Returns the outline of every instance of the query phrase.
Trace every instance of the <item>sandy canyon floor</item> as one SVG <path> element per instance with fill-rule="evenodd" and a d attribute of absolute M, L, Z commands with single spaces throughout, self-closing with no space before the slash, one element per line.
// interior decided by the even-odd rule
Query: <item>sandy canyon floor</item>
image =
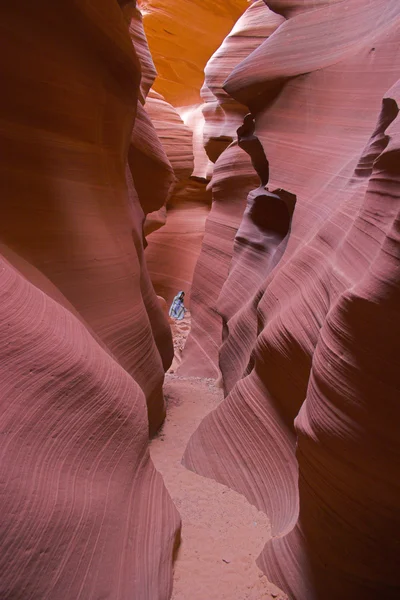
<path fill-rule="evenodd" d="M 216 387 L 213 380 L 194 378 L 182 378 L 170 372 L 166 377 L 165 390 L 167 405 L 167 419 L 161 431 L 151 442 L 151 455 L 156 467 L 162 475 L 169 492 L 182 518 L 182 541 L 175 566 L 173 600 L 252 600 L 287 599 L 285 595 L 264 576 L 255 563 L 256 559 L 270 535 L 269 521 L 265 515 L 249 504 L 244 497 L 223 485 L 200 476 L 184 468 L 181 461 L 188 440 L 206 414 L 213 410 L 222 399 L 222 390 Z M 175 362 L 170 370 L 174 371 L 190 327 L 190 314 L 185 320 L 173 326 L 175 349 Z"/>

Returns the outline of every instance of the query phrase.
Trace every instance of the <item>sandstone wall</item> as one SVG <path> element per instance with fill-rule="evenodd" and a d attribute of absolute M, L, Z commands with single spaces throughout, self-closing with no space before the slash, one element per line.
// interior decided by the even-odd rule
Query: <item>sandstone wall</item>
<path fill-rule="evenodd" d="M 144 16 L 145 27 L 151 53 L 155 62 L 158 74 L 155 90 L 164 96 L 166 100 L 174 106 L 182 106 L 200 103 L 199 91 L 204 79 L 203 69 L 210 56 L 218 47 L 223 39 L 248 5 L 248 0 L 225 0 L 219 3 L 212 0 L 174 0 L 167 2 L 160 0 L 139 0 L 138 4 Z"/>
<path fill-rule="evenodd" d="M 0 420 L 2 435 L 1 485 L 2 547 L 0 562 L 0 597 L 38 599 L 104 598 L 142 600 L 169 599 L 172 586 L 172 556 L 180 526 L 178 514 L 149 458 L 147 433 L 161 426 L 165 412 L 162 390 L 164 370 L 171 363 L 173 351 L 169 327 L 152 287 L 143 256 L 143 210 L 150 201 L 135 160 L 158 165 L 162 175 L 156 205 L 164 204 L 172 171 L 155 134 L 147 147 L 152 124 L 143 117 L 142 106 L 151 75 L 151 63 L 134 4 L 110 1 L 17 2 L 2 3 L 0 14 L 2 33 L 0 114 L 1 257 L 0 262 Z M 131 172 L 126 165 L 134 147 L 135 154 Z M 128 21 L 137 53 L 129 38 Z M 132 135 L 137 104 L 136 134 Z"/>
<path fill-rule="evenodd" d="M 204 77 L 203 70 L 210 56 L 248 5 L 248 0 L 232 0 L 221 2 L 206 0 L 188 0 L 184 2 L 162 2 L 158 0 L 140 0 L 139 5 L 142 12 L 147 37 L 158 75 L 153 87 L 161 96 L 152 93 L 146 102 L 146 110 L 150 114 L 168 157 L 172 164 L 178 181 L 164 208 L 148 216 L 145 228 L 148 246 L 146 250 L 146 256 L 152 281 L 158 294 L 170 302 L 181 288 L 186 294 L 186 305 L 191 306 L 191 285 L 195 265 L 199 255 L 204 233 L 205 222 L 211 203 L 211 192 L 205 189 L 212 170 L 203 148 L 203 129 L 200 90 Z M 191 172 L 182 177 L 183 171 L 187 168 L 189 156 L 193 160 Z M 184 114 L 185 126 L 177 116 L 175 109 Z M 188 129 L 185 125 L 189 127 L 193 149 L 188 148 Z"/>
<path fill-rule="evenodd" d="M 207 235 L 195 274 L 192 294 L 202 299 L 192 309 L 194 325 L 180 373 L 215 377 L 221 369 L 227 399 L 205 419 L 190 441 L 184 460 L 188 467 L 237 489 L 270 516 L 274 537 L 259 558 L 260 567 L 295 600 L 397 598 L 400 587 L 396 558 L 399 529 L 399 450 L 396 429 L 399 418 L 399 378 L 396 366 L 399 349 L 399 101 L 397 80 L 400 51 L 400 6 L 393 0 L 379 0 L 367 5 L 359 0 L 308 2 L 272 0 L 265 4 L 285 18 L 276 31 L 229 72 L 222 90 L 254 113 L 257 135 L 270 161 L 270 190 L 282 188 L 296 197 L 293 219 L 283 242 L 271 244 L 273 215 L 264 190 L 256 185 L 246 201 L 246 182 L 232 156 L 241 153 L 234 143 L 218 157 L 211 183 L 216 200 L 206 226 Z M 219 187 L 223 170 L 225 179 L 236 178 L 235 192 Z M 217 223 L 228 232 L 222 249 L 221 234 L 212 236 Z M 210 131 L 220 135 L 220 121 L 214 118 Z M 257 199 L 257 220 L 251 206 Z M 203 360 L 196 362 L 195 345 Z M 225 61 L 232 67 L 231 55 Z"/>
<path fill-rule="evenodd" d="M 206 218 L 209 212 L 210 194 L 206 189 L 206 182 L 192 176 L 195 165 L 195 150 L 193 140 L 193 130 L 185 125 L 178 112 L 157 93 L 152 91 L 146 102 L 146 110 L 152 121 L 175 174 L 175 182 L 165 206 L 160 210 L 147 216 L 145 230 L 147 238 L 146 259 L 153 284 L 157 293 L 170 304 L 179 290 L 184 290 L 186 294 L 186 304 L 190 305 L 190 289 L 194 270 L 201 248 Z"/>

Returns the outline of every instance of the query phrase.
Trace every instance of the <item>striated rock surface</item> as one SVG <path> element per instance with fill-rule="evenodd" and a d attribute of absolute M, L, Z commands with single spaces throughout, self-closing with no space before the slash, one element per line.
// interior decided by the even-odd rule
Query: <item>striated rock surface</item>
<path fill-rule="evenodd" d="M 157 72 L 149 49 L 146 35 L 144 30 L 142 14 L 136 5 L 136 0 L 119 0 L 120 5 L 122 5 L 123 13 L 127 22 L 131 39 L 138 59 L 141 67 L 141 76 L 139 92 L 139 99 L 143 104 L 157 76 Z"/>
<path fill-rule="evenodd" d="M 228 275 L 229 265 L 231 260 L 234 237 L 240 223 L 245 207 L 242 194 L 250 191 L 256 184 L 257 178 L 251 170 L 251 163 L 246 154 L 237 146 L 232 146 L 216 161 L 212 181 L 213 202 L 210 213 L 207 219 L 201 253 L 195 268 L 191 292 L 191 302 L 192 324 L 191 333 L 186 344 L 182 362 L 178 370 L 178 375 L 217 378 L 219 374 L 218 363 L 218 353 L 222 337 L 222 319 L 216 308 L 216 303 L 221 289 Z"/>
<path fill-rule="evenodd" d="M 191 297 L 192 329 L 179 371 L 180 375 L 219 377 L 218 354 L 222 336 L 222 319 L 216 303 L 228 273 L 233 251 L 233 241 L 246 206 L 246 196 L 259 183 L 249 155 L 237 146 L 237 130 L 249 108 L 232 99 L 221 86 L 234 65 L 262 43 L 283 21 L 260 0 L 250 6 L 237 23 L 229 35 L 208 63 L 205 70 L 206 78 L 202 91 L 204 102 L 201 109 L 206 123 L 201 130 L 203 143 L 209 157 L 215 163 L 209 187 L 212 191 L 213 202 L 210 214 L 207 220 L 203 247 L 194 274 Z M 199 167 L 205 175 L 210 171 L 200 152 L 196 147 Z"/>
<path fill-rule="evenodd" d="M 212 0 L 172 0 L 168 2 L 161 0 L 141 0 L 137 3 L 143 14 L 150 50 L 156 66 L 158 74 L 155 90 L 164 96 L 166 100 L 174 106 L 184 106 L 200 103 L 199 91 L 204 79 L 203 69 L 207 61 L 248 5 L 248 0 L 225 0 L 219 3 Z"/>
<path fill-rule="evenodd" d="M 248 111 L 247 107 L 233 99 L 225 90 L 223 86 L 225 80 L 236 66 L 250 54 L 275 31 L 284 20 L 284 18 L 270 10 L 262 0 L 258 0 L 252 4 L 248 8 L 238 20 L 232 30 L 221 45 L 208 62 L 205 69 L 205 82 L 202 88 L 201 93 L 204 100 L 203 111 L 206 121 L 204 133 L 204 144 L 208 154 L 213 162 L 232 141 L 236 141 L 236 130 L 241 125 L 244 116 Z"/>
<path fill-rule="evenodd" d="M 88 3 L 80 0 L 57 3 L 44 0 L 38 4 L 20 1 L 1 5 L 2 48 L 0 70 L 2 78 L 0 144 L 3 150 L 0 171 L 2 205 L 0 226 L 0 428 L 2 433 L 0 597 L 38 599 L 105 598 L 125 600 L 167 600 L 171 593 L 172 556 L 179 528 L 179 517 L 149 457 L 147 445 L 149 427 L 152 432 L 162 423 L 165 411 L 162 390 L 164 371 L 171 363 L 173 350 L 169 327 L 149 279 L 143 256 L 143 214 L 135 186 L 140 190 L 140 175 L 126 168 L 137 100 L 141 101 L 139 62 L 126 27 L 134 6 L 109 0 Z"/>
<path fill-rule="evenodd" d="M 144 106 L 138 101 L 135 124 L 132 134 L 132 139 L 128 154 L 128 162 L 143 211 L 145 215 L 162 209 L 172 190 L 176 180 L 173 169 L 161 144 L 154 126 Z"/>
<path fill-rule="evenodd" d="M 0 355 L 2 455 L 1 467 L 2 493 L 2 549 L 0 564 L 2 598 L 85 598 L 89 597 L 167 599 L 171 591 L 171 565 L 175 533 L 179 525 L 179 518 L 159 475 L 151 464 L 147 447 L 147 421 L 144 395 L 133 379 L 63 301 L 58 290 L 30 265 L 4 250 L 12 263 L 2 257 L 0 261 L 1 335 Z M 143 543 L 148 544 L 149 552 L 143 553 Z"/>
<path fill-rule="evenodd" d="M 138 56 L 142 72 L 135 122 L 128 154 L 128 164 L 133 178 L 140 203 L 145 216 L 154 213 L 162 212 L 176 181 L 174 170 L 169 161 L 150 116 L 145 107 L 147 96 L 156 76 L 155 67 L 149 51 L 143 25 L 142 16 L 139 10 L 129 5 L 125 9 L 125 16 L 129 24 L 129 31 L 134 47 L 138 49 Z M 155 215 L 149 218 L 150 223 L 155 223 L 160 219 Z M 150 225 L 147 230 L 151 229 L 155 225 Z M 146 223 L 143 230 L 146 231 Z"/>
<path fill-rule="evenodd" d="M 191 176 L 194 167 L 193 160 L 192 139 L 193 135 L 191 130 L 183 122 L 177 110 L 160 95 L 152 90 L 146 102 L 146 110 L 157 132 L 159 138 L 171 164 L 178 182 L 183 182 Z"/>
<path fill-rule="evenodd" d="M 274 537 L 259 558 L 260 567 L 295 600 L 397 599 L 400 589 L 397 561 L 399 532 L 399 443 L 396 426 L 400 417 L 398 359 L 400 355 L 399 116 L 398 68 L 400 52 L 400 7 L 395 0 L 378 0 L 366 6 L 361 0 L 310 2 L 268 0 L 267 5 L 287 18 L 275 32 L 234 68 L 223 85 L 226 92 L 253 111 L 256 135 L 262 143 L 270 164 L 270 188 L 289 208 L 297 198 L 291 223 L 279 230 L 271 225 L 278 214 L 257 182 L 249 196 L 231 159 L 234 143 L 218 157 L 212 182 L 225 163 L 224 179 L 237 178 L 236 192 L 229 212 L 230 193 L 224 194 L 224 203 L 214 205 L 206 226 L 207 233 L 233 213 L 225 252 L 221 250 L 221 236 L 206 235 L 192 290 L 193 331 L 179 372 L 216 377 L 220 367 L 227 398 L 204 420 L 188 445 L 184 460 L 187 467 L 236 489 L 269 515 Z M 201 298 L 197 312 L 193 298 Z M 195 346 L 202 361 L 195 362 Z"/>
<path fill-rule="evenodd" d="M 209 211 L 210 195 L 206 190 L 206 183 L 192 178 L 194 166 L 193 130 L 185 125 L 178 112 L 157 93 L 152 91 L 146 102 L 145 108 L 150 117 L 175 174 L 175 184 L 165 206 L 147 216 L 145 224 L 145 233 L 147 237 L 146 259 L 153 284 L 157 293 L 167 300 L 168 305 L 172 301 L 178 290 L 190 290 L 194 270 L 200 251 L 204 232 L 205 220 Z M 190 294 L 186 299 L 186 303 L 190 303 Z"/>
<path fill-rule="evenodd" d="M 201 249 L 204 234 L 205 222 L 209 212 L 209 204 L 204 201 L 204 184 L 194 184 L 185 188 L 185 195 L 181 202 L 178 197 L 166 210 L 164 215 L 160 212 L 149 216 L 153 219 L 158 219 L 154 225 L 149 221 L 145 222 L 156 231 L 147 237 L 148 244 L 145 254 L 148 267 L 155 290 L 161 296 L 170 304 L 179 290 L 185 290 L 185 305 L 190 306 L 191 296 L 190 292 L 194 271 Z M 187 193 L 192 194 L 193 200 L 187 202 Z M 165 220 L 162 224 L 163 216 Z"/>
<path fill-rule="evenodd" d="M 204 233 L 204 225 L 211 202 L 211 191 L 206 190 L 206 185 L 211 177 L 213 166 L 206 154 L 203 143 L 204 119 L 199 93 L 203 78 L 203 69 L 208 59 L 248 4 L 248 0 L 231 0 L 221 3 L 202 0 L 189 0 L 185 2 L 161 2 L 157 0 L 141 0 L 139 5 L 144 17 L 144 25 L 158 74 L 154 87 L 156 93 L 152 92 L 146 103 L 146 111 L 150 114 L 178 181 L 165 206 L 157 208 L 147 216 L 144 228 L 148 244 L 146 255 L 153 283 L 158 294 L 171 302 L 178 289 L 185 289 L 187 304 L 191 302 L 190 288 Z M 191 172 L 182 176 L 188 167 L 188 159 L 192 159 Z M 231 71 L 225 67 L 226 75 Z M 284 19 L 275 15 L 275 19 Z M 185 125 L 177 114 L 181 115 Z"/>

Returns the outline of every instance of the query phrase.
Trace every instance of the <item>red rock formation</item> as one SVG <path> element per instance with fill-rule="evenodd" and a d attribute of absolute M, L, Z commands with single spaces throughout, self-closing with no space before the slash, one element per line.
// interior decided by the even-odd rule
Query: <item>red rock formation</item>
<path fill-rule="evenodd" d="M 218 352 L 222 337 L 222 320 L 216 309 L 216 302 L 223 284 L 227 277 L 232 253 L 233 239 L 241 220 L 244 209 L 243 193 L 249 192 L 257 181 L 250 167 L 250 161 L 245 153 L 236 146 L 231 146 L 216 162 L 212 180 L 213 202 L 210 214 L 207 219 L 201 254 L 195 269 L 191 292 L 192 329 L 185 348 L 184 359 L 178 370 L 179 375 L 217 378 L 219 374 L 218 363 Z"/>
<path fill-rule="evenodd" d="M 0 561 L 0 594 L 2 598 L 85 598 L 90 597 L 168 599 L 171 591 L 171 562 L 175 532 L 179 524 L 179 518 L 158 474 L 150 462 L 147 447 L 147 424 L 145 398 L 137 384 L 80 320 L 55 287 L 30 265 L 6 250 L 10 263 L 2 257 L 0 262 L 1 336 L 0 355 L 2 455 L 1 472 L 2 551 Z M 148 544 L 149 552 L 143 553 L 143 544 Z"/>
<path fill-rule="evenodd" d="M 230 234 L 229 250 L 221 254 L 219 241 L 209 238 L 198 263 L 192 297 L 208 286 L 212 292 L 208 306 L 201 306 L 186 356 L 185 373 L 195 368 L 193 346 L 205 358 L 195 374 L 217 372 L 217 350 L 222 342 L 222 323 L 210 344 L 211 311 L 221 314 L 226 323 L 219 361 L 228 395 L 224 402 L 206 418 L 190 442 L 184 460 L 188 467 L 233 487 L 270 515 L 274 538 L 260 557 L 260 566 L 295 600 L 398 598 L 400 587 L 397 565 L 399 522 L 399 450 L 395 427 L 399 419 L 399 378 L 395 364 L 400 353 L 399 308 L 399 151 L 398 86 L 386 93 L 398 78 L 400 7 L 395 0 L 379 0 L 366 6 L 361 0 L 316 3 L 272 0 L 266 3 L 288 18 L 275 33 L 232 70 L 224 85 L 226 92 L 251 109 L 256 118 L 256 131 L 271 164 L 271 189 L 283 187 L 298 197 L 287 245 L 271 272 L 271 255 L 254 219 L 248 219 L 252 194 L 233 249 L 233 241 L 240 219 Z M 226 193 L 224 212 L 215 205 L 206 229 L 229 212 L 229 197 Z M 232 174 L 227 149 L 215 164 L 226 162 L 226 180 Z M 381 117 L 376 125 L 384 94 Z"/>
<path fill-rule="evenodd" d="M 399 357 L 400 307 L 399 263 L 400 255 L 400 201 L 399 190 L 400 124 L 398 118 L 390 124 L 399 112 L 400 84 L 396 85 L 384 102 L 377 134 L 372 140 L 352 182 L 354 195 L 361 198 L 361 204 L 336 256 L 330 276 L 331 302 L 314 351 L 306 399 L 296 420 L 300 512 L 296 526 L 287 537 L 274 540 L 261 557 L 260 564 L 276 579 L 282 582 L 294 598 L 373 598 L 378 595 L 390 599 L 397 598 L 400 590 L 396 545 L 400 530 L 398 437 L 393 428 L 400 416 L 399 403 L 399 380 L 395 357 Z"/>
<path fill-rule="evenodd" d="M 206 182 L 210 179 L 212 168 L 203 147 L 203 127 L 204 121 L 199 104 L 199 93 L 206 61 L 248 4 L 247 0 L 229 0 L 220 5 L 210 0 L 188 0 L 184 3 L 171 1 L 166 3 L 158 0 L 141 0 L 139 5 L 143 13 L 146 32 L 158 73 L 154 86 L 162 95 L 157 98 L 154 93 L 148 100 L 146 106 L 179 182 L 170 197 L 166 208 L 159 208 L 147 216 L 145 226 L 148 244 L 146 255 L 152 280 L 157 292 L 170 303 L 180 288 L 187 292 L 187 304 L 190 304 L 190 288 L 203 237 L 205 220 L 211 203 L 211 193 L 206 191 Z M 189 149 L 192 135 L 184 125 L 169 102 L 178 108 L 193 133 L 193 150 Z M 189 158 L 194 161 L 191 172 L 182 177 L 183 172 L 187 170 Z"/>
<path fill-rule="evenodd" d="M 164 205 L 173 187 L 175 180 L 174 172 L 169 162 L 150 117 L 142 104 L 138 102 L 135 124 L 132 134 L 132 139 L 128 155 L 128 163 L 133 177 L 140 202 L 145 215 L 161 209 Z"/>
<path fill-rule="evenodd" d="M 204 133 L 205 127 L 204 108 L 204 104 L 180 108 L 179 111 L 185 123 L 193 132 L 193 151 L 194 163 L 193 176 L 197 181 L 206 183 L 210 181 L 213 170 L 213 165 L 206 153 L 204 145 Z"/>
<path fill-rule="evenodd" d="M 223 152 L 226 147 L 236 136 L 236 131 L 248 109 L 231 98 L 223 89 L 223 82 L 237 62 L 244 58 L 278 27 L 283 19 L 268 9 L 263 2 L 257 1 L 249 7 L 220 48 L 209 61 L 205 69 L 206 79 L 201 93 L 205 101 L 202 108 L 205 119 L 205 124 L 203 141 L 209 156 L 216 163 L 210 185 L 213 195 L 212 209 L 207 221 L 202 253 L 195 268 L 191 299 L 192 329 L 179 370 L 180 375 L 218 377 L 218 353 L 222 337 L 222 322 L 216 303 L 227 276 L 232 255 L 234 238 L 245 210 L 247 194 L 257 185 L 257 178 L 248 155 L 236 146 L 236 142 Z M 206 171 L 206 166 L 200 156 L 201 167 Z"/>
<path fill-rule="evenodd" d="M 204 78 L 203 69 L 207 61 L 238 18 L 248 5 L 248 0 L 226 0 L 219 2 L 212 0 L 176 0 L 139 0 L 138 4 L 143 13 L 146 31 L 151 52 L 159 75 L 154 89 L 174 106 L 185 106 L 200 102 L 199 91 Z"/>
<path fill-rule="evenodd" d="M 209 212 L 209 205 L 204 202 L 205 185 L 194 182 L 192 186 L 187 185 L 183 198 L 179 202 L 179 197 L 175 197 L 175 202 L 169 206 L 164 215 L 157 213 L 152 213 L 149 217 L 160 219 L 155 223 L 147 222 L 149 228 L 158 229 L 147 238 L 148 245 L 145 254 L 152 281 L 156 292 L 164 298 L 169 305 L 179 290 L 184 290 L 186 294 L 186 306 L 190 304 L 190 290 L 194 271 L 199 255 L 204 235 L 205 222 Z M 188 200 L 188 195 L 192 196 L 193 200 Z M 163 215 L 166 223 L 162 225 Z"/>
<path fill-rule="evenodd" d="M 148 265 L 152 282 L 158 294 L 170 303 L 178 289 L 189 290 L 192 279 L 194 267 L 200 251 L 204 228 L 204 222 L 208 212 L 209 200 L 204 185 L 190 179 L 193 169 L 192 131 L 184 123 L 176 110 L 154 91 L 147 97 L 155 76 L 155 68 L 148 50 L 140 13 L 136 8 L 127 12 L 131 20 L 130 30 L 132 39 L 135 45 L 140 47 L 139 58 L 145 75 L 137 108 L 137 114 L 128 156 L 129 164 L 140 203 L 145 214 L 143 232 L 147 237 L 146 261 Z M 162 231 L 154 234 L 162 226 Z"/>
<path fill-rule="evenodd" d="M 148 94 L 156 76 L 155 68 L 148 48 L 140 11 L 136 8 L 125 9 L 126 17 L 130 24 L 129 29 L 134 46 L 138 51 L 142 74 L 139 98 L 137 104 L 137 112 L 128 155 L 128 162 L 140 203 L 145 215 L 162 210 L 172 190 L 175 179 L 174 171 L 165 152 L 164 148 L 159 139 L 153 123 L 144 105 Z"/>
<path fill-rule="evenodd" d="M 146 101 L 146 110 L 157 132 L 158 136 L 167 155 L 175 175 L 182 188 L 182 183 L 190 177 L 193 171 L 192 131 L 185 126 L 180 116 L 174 107 L 164 100 L 163 96 L 152 91 Z"/>
<path fill-rule="evenodd" d="M 206 120 L 204 135 L 204 144 L 207 152 L 217 158 L 230 142 L 236 140 L 236 130 L 241 125 L 244 116 L 248 111 L 247 107 L 234 100 L 223 88 L 224 81 L 231 72 L 233 68 L 255 50 L 267 37 L 271 35 L 285 19 L 270 10 L 262 0 L 256 0 L 245 12 L 235 25 L 220 47 L 208 62 L 205 69 L 205 83 L 202 89 L 202 96 L 204 100 L 203 110 Z M 213 151 L 213 145 L 217 147 Z"/>
<path fill-rule="evenodd" d="M 136 0 L 123 0 L 123 12 L 128 25 L 130 36 L 135 49 L 136 54 L 141 66 L 141 79 L 138 97 L 143 105 L 157 75 L 157 72 L 149 49 L 146 35 L 144 30 L 142 14 L 136 6 Z M 121 5 L 121 0 L 118 1 Z"/>
<path fill-rule="evenodd" d="M 180 519 L 149 459 L 147 444 L 149 422 L 151 431 L 160 425 L 165 411 L 162 390 L 164 368 L 173 360 L 170 330 L 150 283 L 143 257 L 142 234 L 143 214 L 128 170 L 128 190 L 125 171 L 140 81 L 140 67 L 119 5 L 109 0 L 88 3 L 80 0 L 55 3 L 45 0 L 38 4 L 25 1 L 3 3 L 0 12 L 2 31 L 1 73 L 3 85 L 0 97 L 2 158 L 0 168 L 2 207 L 0 223 L 1 256 L 0 265 L 0 421 L 3 440 L 1 470 L 2 551 L 0 561 L 0 597 L 5 598 L 96 598 L 166 600 L 170 597 L 172 554 Z M 125 19 L 134 7 L 125 5 Z M 140 189 L 139 176 L 134 173 L 135 183 Z"/>
<path fill-rule="evenodd" d="M 176 182 L 166 206 L 154 213 L 149 214 L 146 219 L 145 230 L 147 237 L 146 259 L 156 292 L 170 302 L 181 288 L 187 292 L 190 288 L 203 237 L 205 221 L 209 210 L 209 195 L 206 191 L 206 184 L 190 178 L 194 169 L 193 150 L 193 132 L 183 122 L 177 111 L 158 94 L 152 92 L 146 103 L 146 110 L 152 121 L 175 174 Z"/>

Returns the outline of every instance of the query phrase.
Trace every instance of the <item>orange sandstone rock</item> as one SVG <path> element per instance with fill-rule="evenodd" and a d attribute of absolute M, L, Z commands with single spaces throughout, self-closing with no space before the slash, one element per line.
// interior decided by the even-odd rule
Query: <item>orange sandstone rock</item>
<path fill-rule="evenodd" d="M 247 0 L 225 0 L 219 3 L 212 0 L 174 0 L 167 2 L 160 0 L 139 0 L 138 5 L 143 14 L 145 27 L 151 52 L 158 74 L 155 90 L 174 106 L 185 106 L 200 102 L 199 92 L 204 77 L 203 70 L 207 61 L 248 5 Z"/>

